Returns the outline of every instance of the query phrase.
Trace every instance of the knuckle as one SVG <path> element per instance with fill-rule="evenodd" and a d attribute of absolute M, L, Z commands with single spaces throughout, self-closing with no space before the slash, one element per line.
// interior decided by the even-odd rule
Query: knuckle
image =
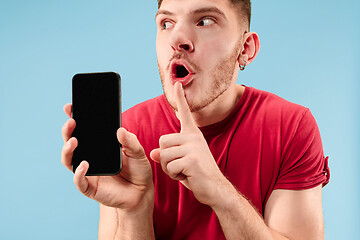
<path fill-rule="evenodd" d="M 61 162 L 64 166 L 68 167 L 66 166 L 71 165 L 71 161 L 72 157 L 71 159 L 72 155 L 71 157 L 68 153 L 64 153 L 61 158 Z"/>
<path fill-rule="evenodd" d="M 161 162 L 161 166 L 163 171 L 167 174 L 168 174 L 168 167 L 166 163 L 162 161 Z"/>
<path fill-rule="evenodd" d="M 146 154 L 145 153 L 143 147 L 139 145 L 136 149 L 135 151 L 136 155 L 142 156 Z"/>
<path fill-rule="evenodd" d="M 178 174 L 172 166 L 171 164 L 168 164 L 167 169 L 168 176 L 173 179 L 175 179 Z"/>
<path fill-rule="evenodd" d="M 194 154 L 189 154 L 186 158 L 186 162 L 193 166 L 198 166 L 199 164 L 199 158 Z"/>
<path fill-rule="evenodd" d="M 68 146 L 67 148 L 68 143 L 66 143 L 63 145 L 62 152 L 62 153 L 63 158 L 66 154 L 67 156 L 68 150 Z"/>
<path fill-rule="evenodd" d="M 168 175 L 170 176 L 169 177 L 174 180 L 178 180 L 176 179 L 177 175 L 178 174 L 172 173 Z"/>
<path fill-rule="evenodd" d="M 65 123 L 62 127 L 61 131 L 63 136 L 67 133 L 67 125 L 69 124 Z"/>
<path fill-rule="evenodd" d="M 159 140 L 159 144 L 160 148 L 166 148 L 167 144 L 167 139 L 166 135 L 164 135 L 160 137 Z"/>

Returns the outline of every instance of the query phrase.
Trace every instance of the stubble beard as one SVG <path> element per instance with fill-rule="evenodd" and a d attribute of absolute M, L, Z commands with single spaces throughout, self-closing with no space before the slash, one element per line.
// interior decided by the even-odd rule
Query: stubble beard
<path fill-rule="evenodd" d="M 197 102 L 188 102 L 189 107 L 191 112 L 199 111 L 207 107 L 227 91 L 230 86 L 232 82 L 234 73 L 235 66 L 237 63 L 237 59 L 241 42 L 239 41 L 236 45 L 229 57 L 226 57 L 215 66 L 209 75 L 211 78 L 211 86 L 204 95 L 205 97 Z M 160 66 L 158 62 L 158 67 L 162 85 L 165 97 L 170 106 L 176 111 L 177 111 L 176 103 L 171 101 L 168 96 L 168 94 L 165 90 L 165 75 L 164 70 Z"/>

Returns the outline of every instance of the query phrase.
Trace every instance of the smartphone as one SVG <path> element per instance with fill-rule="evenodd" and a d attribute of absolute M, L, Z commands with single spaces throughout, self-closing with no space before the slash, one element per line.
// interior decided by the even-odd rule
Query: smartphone
<path fill-rule="evenodd" d="M 98 73 L 80 73 L 73 76 L 72 83 L 72 116 L 76 123 L 72 136 L 77 138 L 78 144 L 73 153 L 72 163 L 74 172 L 81 162 L 85 160 L 89 163 L 88 176 L 109 175 L 115 175 L 120 173 L 122 166 L 121 151 L 121 144 L 118 142 L 116 134 L 117 130 L 121 125 L 121 79 L 119 74 L 114 72 L 100 72 Z"/>

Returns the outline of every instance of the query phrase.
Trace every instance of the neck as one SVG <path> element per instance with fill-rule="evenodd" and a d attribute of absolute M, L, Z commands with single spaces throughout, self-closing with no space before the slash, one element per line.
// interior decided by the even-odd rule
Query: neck
<path fill-rule="evenodd" d="M 212 103 L 200 110 L 192 113 L 194 119 L 198 127 L 202 127 L 210 125 L 221 121 L 225 119 L 232 111 L 241 97 L 245 89 L 245 87 L 233 83 L 227 90 Z"/>

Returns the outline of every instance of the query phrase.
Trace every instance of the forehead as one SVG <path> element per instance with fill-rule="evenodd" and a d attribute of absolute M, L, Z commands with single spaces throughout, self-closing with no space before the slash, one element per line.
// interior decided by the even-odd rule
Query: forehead
<path fill-rule="evenodd" d="M 159 9 L 158 13 L 165 11 L 168 11 L 174 14 L 190 14 L 196 12 L 200 9 L 217 9 L 222 12 L 225 16 L 230 16 L 230 17 L 235 15 L 235 11 L 233 6 L 231 5 L 230 0 L 163 0 L 163 1 Z"/>

